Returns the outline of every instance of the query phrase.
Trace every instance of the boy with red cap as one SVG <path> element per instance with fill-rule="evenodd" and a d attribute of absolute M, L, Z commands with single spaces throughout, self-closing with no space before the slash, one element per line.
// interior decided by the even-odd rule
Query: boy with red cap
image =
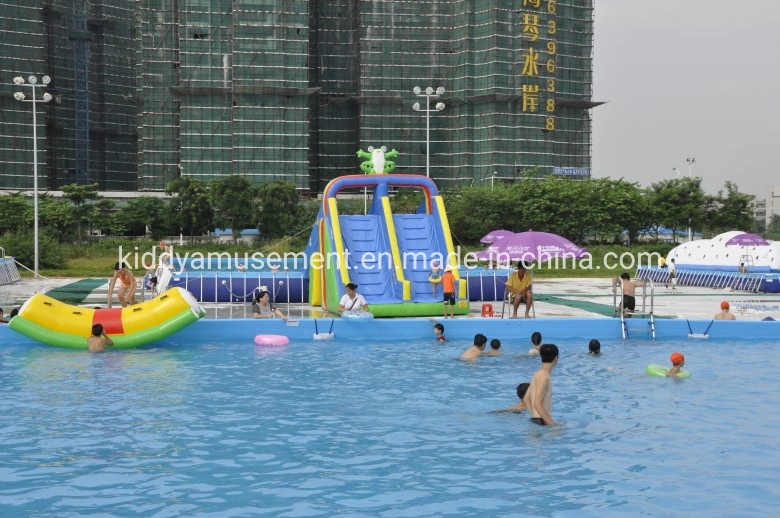
<path fill-rule="evenodd" d="M 666 375 L 668 377 L 676 377 L 679 372 L 684 365 L 684 355 L 679 352 L 675 352 L 671 354 L 670 359 L 673 366 L 669 370 Z"/>
<path fill-rule="evenodd" d="M 722 310 L 714 316 L 714 320 L 736 320 L 735 316 L 729 312 L 730 306 L 727 301 L 722 301 L 720 306 Z"/>

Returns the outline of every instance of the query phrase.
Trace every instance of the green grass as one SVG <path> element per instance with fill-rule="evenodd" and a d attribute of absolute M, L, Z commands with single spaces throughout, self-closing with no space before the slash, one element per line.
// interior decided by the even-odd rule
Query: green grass
<path fill-rule="evenodd" d="M 65 246 L 66 264 L 62 269 L 43 269 L 39 272 L 46 277 L 110 277 L 113 273 L 113 266 L 119 257 L 118 251 L 120 244 L 124 252 L 134 252 L 137 246 L 139 254 L 151 251 L 153 246 L 157 244 L 150 241 L 132 241 L 107 240 L 97 243 L 78 246 L 74 245 Z M 610 262 L 617 263 L 619 255 L 626 254 L 625 258 L 633 257 L 635 261 L 639 253 L 650 253 L 654 252 L 666 255 L 671 245 L 638 245 L 630 247 L 597 245 L 588 247 L 592 260 L 589 269 L 587 263 L 568 261 L 558 266 L 544 264 L 534 270 L 535 278 L 548 279 L 572 277 L 594 278 L 618 275 L 624 271 L 632 273 L 636 270 L 636 264 L 625 262 L 625 268 L 618 264 L 612 269 L 606 268 L 605 259 L 608 254 L 616 254 L 609 257 Z M 177 255 L 192 254 L 198 252 L 206 255 L 211 252 L 226 252 L 241 255 L 261 252 L 266 256 L 273 251 L 279 254 L 298 251 L 292 249 L 288 241 L 281 241 L 255 246 L 237 245 L 230 243 L 187 244 L 179 246 L 174 243 L 174 251 Z M 32 273 L 19 269 L 23 277 L 28 278 L 32 277 Z M 143 270 L 135 269 L 135 274 L 143 274 Z M 480 249 L 475 247 L 463 251 L 476 251 Z"/>

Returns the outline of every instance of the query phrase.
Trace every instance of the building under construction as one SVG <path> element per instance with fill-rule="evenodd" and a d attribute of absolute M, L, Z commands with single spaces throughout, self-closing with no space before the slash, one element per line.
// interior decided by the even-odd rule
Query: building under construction
<path fill-rule="evenodd" d="M 66 183 L 98 183 L 101 190 L 132 191 L 137 189 L 137 106 L 133 98 L 136 92 L 135 71 L 135 31 L 132 22 L 135 4 L 129 0 L 98 1 L 48 0 L 0 0 L 0 85 L 0 188 L 14 190 L 33 188 L 33 103 L 16 101 L 14 92 L 22 92 L 28 101 L 33 98 L 31 87 L 13 85 L 13 77 L 23 77 L 27 86 L 31 74 L 37 78 L 36 98 L 40 100 L 46 91 L 53 97 L 49 103 L 36 102 L 38 149 L 38 188 L 55 190 Z M 44 87 L 41 80 L 45 74 L 52 81 Z"/>
<path fill-rule="evenodd" d="M 397 172 L 427 173 L 443 187 L 477 184 L 485 179 L 514 180 L 527 170 L 538 169 L 540 173 L 584 177 L 590 175 L 592 82 L 593 0 L 166 0 L 0 0 L 5 17 L 0 43 L 0 68 L 10 84 L 12 76 L 49 72 L 55 103 L 39 108 L 40 154 L 49 189 L 65 183 L 99 181 L 101 189 L 155 191 L 182 174 L 206 181 L 237 173 L 256 183 L 288 179 L 305 191 L 319 192 L 334 176 L 359 173 L 356 151 L 375 145 L 399 150 Z M 2 188 L 31 187 L 31 108 L 13 99 L 11 85 L 3 87 Z M 425 98 L 426 87 L 433 87 L 434 95 Z"/>

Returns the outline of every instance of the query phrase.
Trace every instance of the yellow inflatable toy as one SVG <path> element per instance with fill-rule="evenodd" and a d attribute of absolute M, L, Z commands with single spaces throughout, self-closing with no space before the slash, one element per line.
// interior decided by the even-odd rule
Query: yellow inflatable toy
<path fill-rule="evenodd" d="M 126 308 L 95 309 L 67 304 L 42 294 L 35 295 L 22 306 L 18 314 L 9 323 L 9 328 L 37 341 L 53 346 L 78 349 L 87 349 L 87 337 L 91 335 L 92 326 L 98 323 L 103 325 L 105 333 L 113 340 L 115 348 L 134 348 L 161 340 L 199 320 L 206 314 L 191 293 L 181 288 L 175 287 L 152 299 Z"/>

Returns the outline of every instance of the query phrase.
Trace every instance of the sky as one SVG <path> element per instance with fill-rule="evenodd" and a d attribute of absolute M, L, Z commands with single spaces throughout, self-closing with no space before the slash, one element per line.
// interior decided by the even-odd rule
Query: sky
<path fill-rule="evenodd" d="M 771 186 L 780 186 L 780 53 L 780 0 L 677 0 L 672 2 L 643 0 L 595 0 L 594 55 L 594 101 L 607 101 L 593 110 L 593 177 L 621 178 L 647 186 L 660 180 L 676 178 L 675 166 L 682 176 L 688 175 L 687 158 L 696 158 L 690 174 L 701 177 L 704 192 L 715 195 L 729 181 L 735 182 L 740 191 L 765 197 Z"/>

